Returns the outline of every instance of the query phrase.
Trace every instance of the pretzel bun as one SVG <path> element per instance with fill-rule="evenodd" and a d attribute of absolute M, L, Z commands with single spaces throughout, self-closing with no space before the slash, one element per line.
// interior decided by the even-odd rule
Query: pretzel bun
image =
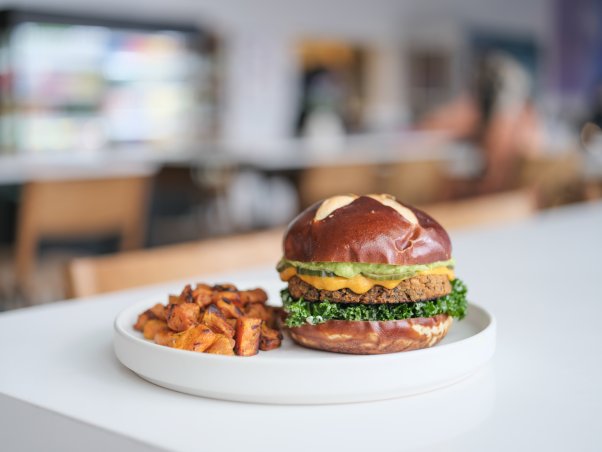
<path fill-rule="evenodd" d="M 445 229 L 430 216 L 418 209 L 400 203 L 392 195 L 376 194 L 363 196 L 351 195 L 334 196 L 312 205 L 293 220 L 286 232 L 283 244 L 285 260 L 305 263 L 323 262 L 385 264 L 401 266 L 428 264 L 451 260 L 451 246 L 450 239 Z M 330 320 L 315 324 L 308 323 L 287 328 L 291 338 L 302 346 L 325 351 L 353 354 L 384 354 L 431 347 L 443 339 L 452 323 L 452 316 L 440 314 L 435 316 L 383 321 L 353 320 Z M 419 291 L 421 296 L 411 298 L 411 302 L 426 302 L 449 294 L 452 288 L 447 275 L 436 277 L 444 280 L 443 289 L 435 294 L 425 289 L 434 276 L 427 274 L 411 278 L 391 288 L 383 285 L 362 294 L 364 304 L 373 304 L 383 292 L 386 296 L 378 308 L 386 310 L 388 305 L 404 302 L 404 290 Z M 352 292 L 352 285 L 330 290 L 324 286 L 315 287 L 311 284 L 321 280 L 299 280 L 301 274 L 288 279 L 288 294 L 295 299 L 311 303 L 320 302 L 348 304 L 359 297 Z M 299 287 L 308 289 L 300 294 Z M 392 318 L 384 315 L 378 318 Z"/>
<path fill-rule="evenodd" d="M 360 196 L 347 195 L 330 198 L 312 205 L 293 220 L 287 229 L 284 239 L 284 257 L 289 260 L 305 262 L 356 262 L 382 264 L 405 265 L 425 264 L 451 259 L 451 243 L 447 233 L 440 224 L 427 214 L 413 207 L 403 205 L 389 195 L 374 195 Z"/>
<path fill-rule="evenodd" d="M 382 321 L 354 321 L 332 320 L 316 325 L 305 325 L 288 329 L 289 333 L 293 340 L 306 347 L 333 352 L 353 354 L 378 354 L 399 352 L 431 347 L 444 338 L 453 320 L 449 315 L 443 314 L 428 318 L 415 318 L 402 320 Z"/>

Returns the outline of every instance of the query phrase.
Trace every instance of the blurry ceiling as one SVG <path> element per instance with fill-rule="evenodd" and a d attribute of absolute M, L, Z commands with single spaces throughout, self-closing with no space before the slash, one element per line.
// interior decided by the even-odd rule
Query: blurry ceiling
<path fill-rule="evenodd" d="M 31 8 L 86 13 L 97 13 L 107 16 L 130 16 L 140 19 L 191 20 L 191 14 L 200 22 L 226 32 L 242 29 L 258 29 L 296 34 L 301 33 L 313 33 L 344 36 L 349 38 L 384 37 L 396 32 L 403 34 L 404 18 L 434 17 L 441 17 L 465 23 L 476 22 L 493 25 L 498 24 L 511 28 L 529 30 L 537 34 L 545 32 L 545 24 L 549 22 L 553 0 L 344 0 L 230 0 L 225 2 L 217 0 L 171 0 L 167 2 L 152 0 L 125 1 L 121 0 L 107 0 L 91 3 L 74 0 L 1 0 L 0 7 Z"/>

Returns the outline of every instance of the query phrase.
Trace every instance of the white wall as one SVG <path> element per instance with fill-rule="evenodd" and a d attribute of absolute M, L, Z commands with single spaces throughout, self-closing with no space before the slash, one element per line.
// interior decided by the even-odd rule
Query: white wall
<path fill-rule="evenodd" d="M 289 137 L 292 131 L 297 99 L 298 70 L 294 52 L 296 42 L 306 37 L 344 39 L 374 49 L 374 65 L 369 72 L 375 81 L 368 90 L 368 114 L 375 126 L 400 122 L 404 112 L 401 89 L 402 84 L 399 80 L 402 55 L 398 52 L 400 31 L 396 14 L 390 14 L 397 9 L 397 2 L 389 0 L 360 1 L 348 0 L 312 0 L 300 1 L 265 0 L 254 2 L 252 6 L 231 15 L 225 10 L 213 9 L 225 32 L 226 62 L 227 73 L 223 93 L 224 107 L 222 121 L 225 141 L 238 144 L 267 142 Z M 207 4 L 208 10 L 215 6 Z"/>
<path fill-rule="evenodd" d="M 289 135 L 292 129 L 295 98 L 296 63 L 288 40 L 274 39 L 271 33 L 240 31 L 231 34 L 224 44 L 224 65 L 226 69 L 222 86 L 221 98 L 223 102 L 221 122 L 221 131 L 225 141 L 234 145 L 257 144 L 285 138 Z"/>

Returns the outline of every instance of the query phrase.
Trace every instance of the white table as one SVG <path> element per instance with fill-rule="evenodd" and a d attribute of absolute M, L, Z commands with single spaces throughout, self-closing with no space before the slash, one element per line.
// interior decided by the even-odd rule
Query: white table
<path fill-rule="evenodd" d="M 542 450 L 601 450 L 602 432 L 598 425 L 602 403 L 602 329 L 599 325 L 602 314 L 602 203 L 551 211 L 529 222 L 454 234 L 454 253 L 458 261 L 457 273 L 468 283 L 471 297 L 495 313 L 498 323 L 498 348 L 492 363 L 478 374 L 458 384 L 423 395 L 381 402 L 326 406 L 274 406 L 222 402 L 180 394 L 147 383 L 120 365 L 112 353 L 112 320 L 122 308 L 152 293 L 163 293 L 168 287 L 156 287 L 0 314 L 0 449 L 7 450 L 146 450 L 151 448 L 182 450 L 297 451 L 320 450 L 337 451 L 401 450 L 405 449 L 475 451 Z M 255 269 L 244 274 L 222 275 L 217 279 L 241 281 L 276 277 L 272 269 Z M 377 384 L 378 375 L 365 384 Z"/>

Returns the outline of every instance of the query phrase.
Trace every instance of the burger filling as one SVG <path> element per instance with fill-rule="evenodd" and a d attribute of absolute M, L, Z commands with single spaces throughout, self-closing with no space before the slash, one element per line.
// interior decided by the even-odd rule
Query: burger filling
<path fill-rule="evenodd" d="M 278 266 L 281 279 L 288 282 L 288 288 L 282 291 L 282 299 L 287 316 L 286 323 L 289 327 L 300 326 L 304 324 L 318 324 L 330 320 L 371 321 L 401 320 L 410 318 L 427 317 L 444 314 L 460 319 L 465 316 L 467 306 L 465 285 L 455 277 L 453 269 L 454 263 L 453 259 L 426 264 L 400 266 L 400 265 L 332 262 L 299 262 L 282 259 Z"/>
<path fill-rule="evenodd" d="M 307 301 L 327 301 L 349 303 L 399 303 L 432 300 L 448 294 L 452 291 L 451 282 L 447 275 L 435 274 L 422 274 L 398 282 L 390 287 L 378 283 L 370 286 L 367 290 L 356 291 L 355 284 L 343 284 L 332 287 L 322 281 L 316 281 L 312 284 L 300 275 L 292 277 L 288 282 L 289 291 L 292 297 L 296 299 L 302 298 Z"/>
<path fill-rule="evenodd" d="M 289 287 L 281 292 L 284 308 L 287 313 L 286 326 L 295 327 L 307 324 L 315 325 L 332 320 L 359 321 L 377 321 L 400 320 L 411 318 L 432 317 L 441 314 L 446 314 L 461 320 L 466 315 L 467 303 L 466 297 L 467 289 L 463 282 L 458 279 L 453 279 L 450 283 L 450 292 L 435 299 L 409 302 L 353 302 L 335 301 L 333 293 L 330 300 L 326 295 L 319 295 L 316 300 L 311 301 L 303 297 L 297 298 L 291 294 L 295 290 L 289 282 Z"/>

